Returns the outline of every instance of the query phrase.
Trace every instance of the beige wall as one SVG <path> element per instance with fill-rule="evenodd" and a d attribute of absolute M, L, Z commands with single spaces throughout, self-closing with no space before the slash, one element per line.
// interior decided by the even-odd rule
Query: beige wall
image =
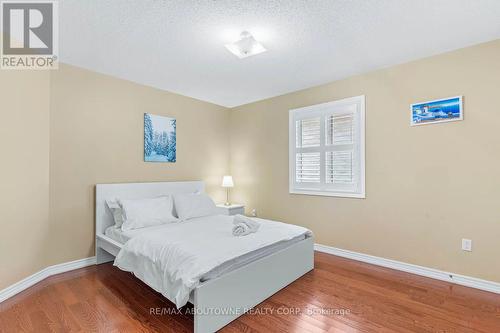
<path fill-rule="evenodd" d="M 500 85 L 500 41 L 493 42 L 343 80 L 236 108 L 231 114 L 231 170 L 237 187 L 233 190 L 233 201 L 245 202 L 248 212 L 255 207 L 261 216 L 307 226 L 315 232 L 316 242 L 327 245 L 496 281 L 500 281 L 500 267 L 498 263 L 500 251 L 500 135 L 500 108 L 496 102 Z M 300 195 L 289 195 L 288 190 L 288 109 L 296 108 L 362 94 L 366 95 L 366 178 L 367 198 L 363 200 Z M 409 107 L 411 103 L 464 94 L 465 121 L 452 123 L 414 127 L 409 127 Z M 460 249 L 462 237 L 473 239 L 473 253 L 464 253 Z"/>
<path fill-rule="evenodd" d="M 50 193 L 50 213 L 52 245 L 50 252 L 51 263 L 58 263 L 94 255 L 94 187 L 96 183 L 190 180 L 205 180 L 208 192 L 216 199 L 221 201 L 225 198 L 223 190 L 219 185 L 222 175 L 229 171 L 229 110 L 215 105 L 77 68 L 64 65 L 52 73 L 51 82 Z M 144 163 L 143 158 L 143 116 L 145 112 L 160 115 L 175 117 L 177 121 L 177 163 Z"/>
<path fill-rule="evenodd" d="M 0 290 L 45 267 L 47 246 L 50 242 L 48 221 L 49 197 L 49 73 L 41 71 L 10 71 L 0 70 L 0 111 L 1 115 L 0 128 L 0 149 L 1 153 L 0 172 Z"/>

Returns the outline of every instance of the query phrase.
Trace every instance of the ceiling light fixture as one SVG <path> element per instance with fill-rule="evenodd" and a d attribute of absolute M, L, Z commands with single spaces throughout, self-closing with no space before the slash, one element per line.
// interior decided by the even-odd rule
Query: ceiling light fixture
<path fill-rule="evenodd" d="M 240 39 L 235 42 L 230 44 L 226 44 L 225 47 L 232 53 L 241 59 L 244 58 L 262 53 L 267 51 L 262 44 L 260 44 L 249 32 L 245 31 L 240 34 Z"/>

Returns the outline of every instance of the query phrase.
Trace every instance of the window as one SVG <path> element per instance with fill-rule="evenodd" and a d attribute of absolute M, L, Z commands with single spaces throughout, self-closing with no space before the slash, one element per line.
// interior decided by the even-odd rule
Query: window
<path fill-rule="evenodd" d="M 365 198 L 365 192 L 365 99 L 364 95 L 337 101 L 291 110 L 289 116 L 289 155 L 290 193 L 346 197 Z"/>

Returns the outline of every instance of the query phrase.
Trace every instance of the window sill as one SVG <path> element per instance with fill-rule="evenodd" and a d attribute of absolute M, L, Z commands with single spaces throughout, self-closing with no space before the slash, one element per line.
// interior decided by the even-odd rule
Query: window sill
<path fill-rule="evenodd" d="M 364 193 L 357 193 L 335 192 L 324 191 L 306 190 L 302 190 L 290 189 L 289 192 L 291 194 L 303 195 L 324 196 L 332 197 L 349 198 L 365 199 L 367 195 L 363 192 Z"/>

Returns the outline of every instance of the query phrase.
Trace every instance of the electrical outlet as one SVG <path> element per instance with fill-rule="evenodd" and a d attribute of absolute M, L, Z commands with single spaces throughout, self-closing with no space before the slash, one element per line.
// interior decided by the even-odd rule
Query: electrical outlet
<path fill-rule="evenodd" d="M 462 250 L 465 251 L 471 252 L 472 250 L 472 240 L 468 239 L 462 239 Z"/>
<path fill-rule="evenodd" d="M 257 212 L 255 208 L 253 210 L 252 208 L 251 215 L 251 216 L 256 217 L 257 216 Z"/>

